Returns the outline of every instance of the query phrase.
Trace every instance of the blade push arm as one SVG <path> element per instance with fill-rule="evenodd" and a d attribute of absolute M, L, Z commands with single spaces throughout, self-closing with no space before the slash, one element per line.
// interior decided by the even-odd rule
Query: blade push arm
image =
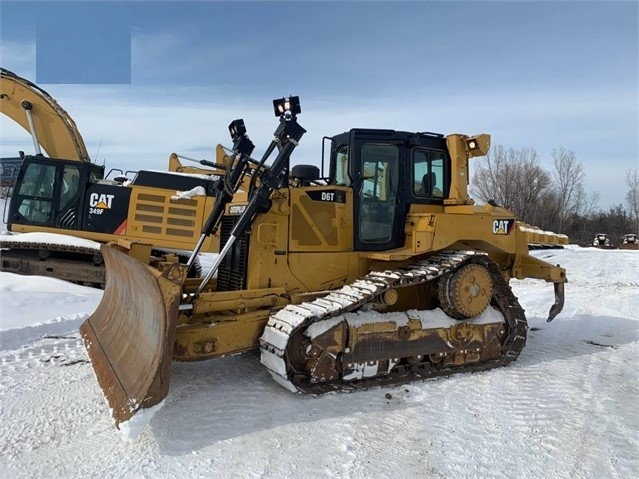
<path fill-rule="evenodd" d="M 260 212 L 268 211 L 271 204 L 270 197 L 274 190 L 279 187 L 282 180 L 287 174 L 290 157 L 293 151 L 306 131 L 302 126 L 297 123 L 296 115 L 299 111 L 299 100 L 297 100 L 298 111 L 286 109 L 280 117 L 280 124 L 276 130 L 274 137 L 259 165 L 263 165 L 275 148 L 279 146 L 279 152 L 270 168 L 261 169 L 255 174 L 259 176 L 261 185 L 252 191 L 248 204 L 232 231 L 228 240 L 195 294 L 199 294 L 205 287 L 237 239 L 253 221 L 256 215 Z"/>

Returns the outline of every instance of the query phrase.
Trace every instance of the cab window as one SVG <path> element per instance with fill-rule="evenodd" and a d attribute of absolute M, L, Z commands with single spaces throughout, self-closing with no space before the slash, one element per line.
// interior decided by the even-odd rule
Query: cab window
<path fill-rule="evenodd" d="M 445 154 L 439 151 L 418 149 L 413 151 L 413 195 L 426 198 L 443 198 L 444 190 L 444 166 Z"/>
<path fill-rule="evenodd" d="M 36 223 L 46 223 L 51 219 L 54 189 L 54 183 L 56 171 L 56 165 L 32 163 L 28 166 L 23 180 L 18 193 L 20 203 L 18 207 L 19 213 L 27 219 Z"/>
<path fill-rule="evenodd" d="M 365 144 L 362 148 L 362 164 L 360 173 L 362 181 L 359 194 L 360 200 L 360 242 L 365 243 L 386 243 L 392 239 L 392 235 L 397 197 L 399 164 L 398 164 L 399 152 L 397 146 L 384 144 Z"/>
<path fill-rule="evenodd" d="M 337 150 L 335 160 L 335 184 L 339 186 L 350 186 L 351 182 L 349 174 L 348 147 L 346 146 L 342 146 Z"/>
<path fill-rule="evenodd" d="M 64 209 L 78 194 L 79 190 L 79 179 L 80 173 L 78 168 L 74 166 L 66 165 L 64 167 L 62 187 L 60 202 L 60 210 Z"/>

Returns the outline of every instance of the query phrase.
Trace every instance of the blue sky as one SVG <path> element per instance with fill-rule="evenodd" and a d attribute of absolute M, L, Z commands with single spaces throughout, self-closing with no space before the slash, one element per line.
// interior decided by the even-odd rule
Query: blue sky
<path fill-rule="evenodd" d="M 562 146 L 575 151 L 586 168 L 586 189 L 601 194 L 601 208 L 624 202 L 626 169 L 638 167 L 638 55 L 637 2 L 426 2 L 16 2 L 0 1 L 0 65 L 42 84 L 76 120 L 91 154 L 111 167 L 164 169 L 171 150 L 200 158 L 211 158 L 216 143 L 230 144 L 226 127 L 231 120 L 243 116 L 259 153 L 267 146 L 276 123 L 270 108 L 270 99 L 289 94 L 300 94 L 303 112 L 299 119 L 308 131 L 294 159 L 298 163 L 319 163 L 321 137 L 358 127 L 492 134 L 494 145 L 537 148 L 545 167 L 551 169 L 551 151 Z M 20 141 L 29 152 L 29 143 L 5 119 L 2 123 L 0 155 L 14 155 Z"/>

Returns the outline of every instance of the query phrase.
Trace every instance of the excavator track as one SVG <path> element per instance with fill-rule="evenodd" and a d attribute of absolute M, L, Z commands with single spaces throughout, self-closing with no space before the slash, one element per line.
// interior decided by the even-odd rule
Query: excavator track
<path fill-rule="evenodd" d="M 102 254 L 97 243 L 93 246 L 86 246 L 53 242 L 25 241 L 18 239 L 21 235 L 0 237 L 0 271 L 30 276 L 35 275 L 51 277 L 87 286 L 104 289 L 106 278 L 106 271 Z M 189 257 L 185 254 L 176 250 L 153 248 L 152 255 L 160 257 L 165 254 L 175 254 L 181 263 L 186 263 Z M 194 277 L 201 275 L 201 263 L 196 259 L 190 273 Z"/>
<path fill-rule="evenodd" d="M 516 359 L 525 345 L 527 324 L 523 310 L 494 262 L 486 254 L 470 251 L 445 250 L 423 260 L 392 271 L 374 272 L 319 299 L 286 307 L 271 316 L 261 338 L 261 360 L 276 381 L 291 391 L 315 394 L 341 390 L 346 391 L 398 384 L 461 372 L 481 371 L 505 365 Z M 407 311 L 407 322 L 386 319 L 386 315 L 375 313 L 358 315 L 348 314 L 360 311 L 381 300 L 387 291 L 432 282 L 470 263 L 480 264 L 488 270 L 493 286 L 491 305 L 499 319 L 479 320 L 483 316 L 464 321 L 450 319 L 447 325 L 438 320 L 415 329 L 415 320 Z M 370 356 L 371 350 L 380 355 L 376 358 Z"/>
<path fill-rule="evenodd" d="M 104 288 L 106 274 L 102 256 L 99 250 L 99 244 L 94 247 L 50 242 L 18 241 L 12 235 L 5 238 L 0 238 L 0 271 L 9 272 L 24 275 L 36 275 L 52 277 L 83 285 Z"/>

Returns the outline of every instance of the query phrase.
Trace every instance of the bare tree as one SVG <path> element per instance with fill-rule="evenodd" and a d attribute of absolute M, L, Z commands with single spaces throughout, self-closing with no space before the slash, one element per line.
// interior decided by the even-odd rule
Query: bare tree
<path fill-rule="evenodd" d="M 579 197 L 579 192 L 583 190 L 583 185 L 585 176 L 585 172 L 583 166 L 577 159 L 574 151 L 561 147 L 557 150 L 553 150 L 552 155 L 554 167 L 553 175 L 555 182 L 555 189 L 558 196 L 558 232 L 561 232 L 567 216 L 575 213 L 576 201 Z"/>
<path fill-rule="evenodd" d="M 513 200 L 514 192 L 513 184 L 514 176 L 514 168 L 509 158 L 508 152 L 502 145 L 494 145 L 487 155 L 486 160 L 477 166 L 473 178 L 473 188 L 480 199 L 487 201 L 492 200 L 506 208 L 510 208 Z"/>
<path fill-rule="evenodd" d="M 633 171 L 629 169 L 626 172 L 626 185 L 628 186 L 628 190 L 626 194 L 626 200 L 630 208 L 630 212 L 634 221 L 634 233 L 639 232 L 639 174 L 637 168 Z"/>
<path fill-rule="evenodd" d="M 517 152 L 518 156 L 517 174 L 515 180 L 516 193 L 513 208 L 518 213 L 520 220 L 535 224 L 541 208 L 541 203 L 543 194 L 551 184 L 550 175 L 539 164 L 539 157 L 536 151 L 532 148 L 523 148 Z"/>
<path fill-rule="evenodd" d="M 550 184 L 550 176 L 539 164 L 539 156 L 534 148 L 523 148 L 518 150 L 513 148 L 507 149 L 500 145 L 492 147 L 485 161 L 477 165 L 473 177 L 473 193 L 480 199 L 484 201 L 493 200 L 498 204 L 512 211 L 523 221 L 532 222 L 536 221 L 536 217 L 541 216 L 540 209 L 541 196 Z"/>
<path fill-rule="evenodd" d="M 589 244 L 592 240 L 592 233 L 587 228 L 591 222 L 587 220 L 593 217 L 597 210 L 600 197 L 599 192 L 594 192 L 588 197 L 583 187 L 579 187 L 574 203 L 574 214 L 566 226 L 566 230 L 570 233 L 571 242 L 582 244 Z"/>

